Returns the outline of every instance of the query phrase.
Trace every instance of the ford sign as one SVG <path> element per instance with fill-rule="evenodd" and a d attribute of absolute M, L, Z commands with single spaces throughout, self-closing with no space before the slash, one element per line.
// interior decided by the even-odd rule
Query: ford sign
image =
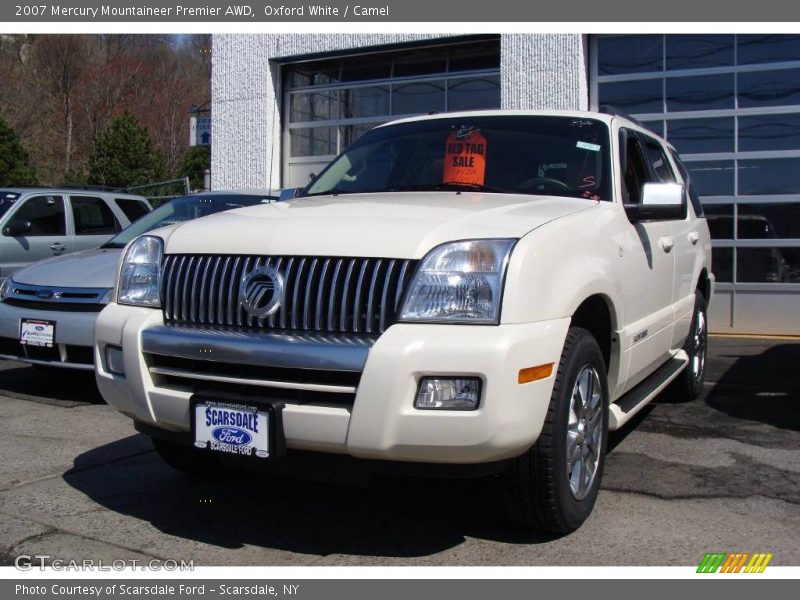
<path fill-rule="evenodd" d="M 239 446 L 246 446 L 253 440 L 250 434 L 241 429 L 233 427 L 217 427 L 212 432 L 213 437 L 221 443 L 229 444 Z"/>

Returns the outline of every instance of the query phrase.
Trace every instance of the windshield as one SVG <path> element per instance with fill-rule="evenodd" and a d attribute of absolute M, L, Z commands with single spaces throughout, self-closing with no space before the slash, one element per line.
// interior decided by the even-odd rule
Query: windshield
<path fill-rule="evenodd" d="M 121 248 L 138 236 L 154 229 L 232 209 L 258 204 L 275 197 L 262 195 L 220 194 L 205 196 L 193 196 L 178 198 L 170 201 L 142 217 L 107 242 L 103 247 L 110 248 Z"/>
<path fill-rule="evenodd" d="M 471 190 L 502 193 L 559 195 L 602 200 L 612 200 L 611 190 L 608 128 L 603 122 L 588 118 L 537 116 L 500 115 L 496 116 L 461 116 L 409 122 L 377 128 L 367 133 L 330 164 L 302 193 L 308 196 L 332 194 L 379 192 Z"/>
<path fill-rule="evenodd" d="M 19 193 L 0 190 L 0 217 L 2 217 L 14 204 L 20 195 Z"/>

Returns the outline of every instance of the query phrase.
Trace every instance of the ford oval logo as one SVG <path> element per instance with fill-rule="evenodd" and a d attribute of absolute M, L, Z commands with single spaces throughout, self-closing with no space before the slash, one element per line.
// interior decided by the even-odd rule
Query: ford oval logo
<path fill-rule="evenodd" d="M 252 436 L 244 430 L 234 427 L 224 426 L 215 428 L 212 432 L 214 438 L 221 443 L 229 444 L 239 446 L 247 446 L 252 440 Z"/>
<path fill-rule="evenodd" d="M 36 293 L 36 294 L 38 298 L 44 299 L 48 299 L 53 297 L 55 293 L 51 290 L 41 290 Z"/>

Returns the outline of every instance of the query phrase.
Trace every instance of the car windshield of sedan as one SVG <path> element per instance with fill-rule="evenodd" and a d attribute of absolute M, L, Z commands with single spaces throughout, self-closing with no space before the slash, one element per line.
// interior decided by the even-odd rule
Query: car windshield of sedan
<path fill-rule="evenodd" d="M 512 115 L 496 116 L 462 115 L 403 123 L 373 129 L 358 140 L 328 166 L 300 195 L 308 196 L 382 192 L 429 191 L 477 191 L 496 193 L 568 196 L 597 200 L 612 200 L 608 127 L 602 121 L 581 117 Z"/>
<path fill-rule="evenodd" d="M 191 196 L 174 199 L 157 208 L 139 219 L 107 242 L 103 247 L 108 248 L 122 248 L 135 238 L 147 232 L 158 228 L 224 211 L 262 203 L 271 200 L 278 200 L 274 196 L 235 194 L 222 194 L 210 196 Z"/>

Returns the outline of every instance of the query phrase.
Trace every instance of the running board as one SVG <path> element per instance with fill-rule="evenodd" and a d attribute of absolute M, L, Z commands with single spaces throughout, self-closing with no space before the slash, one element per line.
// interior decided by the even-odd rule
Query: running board
<path fill-rule="evenodd" d="M 687 366 L 689 362 L 688 354 L 683 350 L 679 350 L 675 355 L 644 381 L 609 406 L 609 431 L 614 431 L 620 429 L 646 405 L 670 384 Z"/>

